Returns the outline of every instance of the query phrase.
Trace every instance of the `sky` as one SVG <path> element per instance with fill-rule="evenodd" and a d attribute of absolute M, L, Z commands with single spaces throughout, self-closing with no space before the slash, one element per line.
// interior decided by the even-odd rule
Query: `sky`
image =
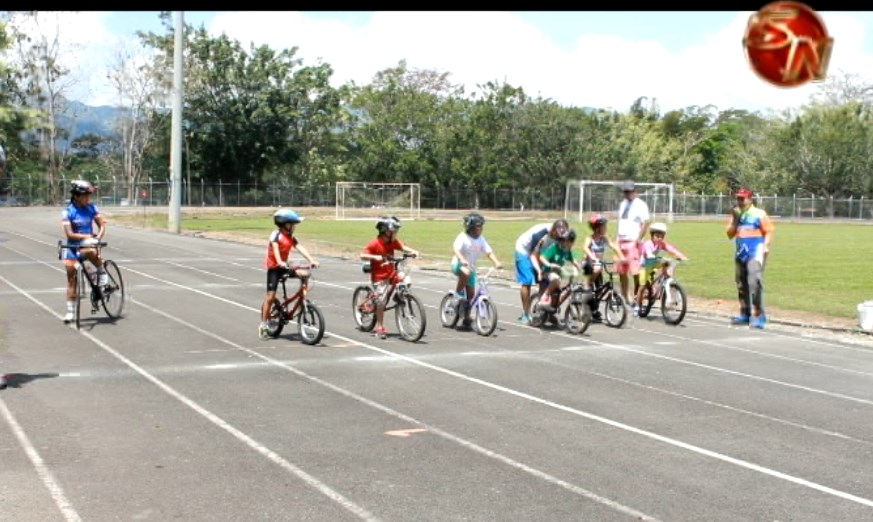
<path fill-rule="evenodd" d="M 245 46 L 266 44 L 277 50 L 296 46 L 305 66 L 325 62 L 332 66 L 334 86 L 351 80 L 360 86 L 371 82 L 376 73 L 406 60 L 408 67 L 450 73 L 449 79 L 471 93 L 487 82 L 504 82 L 523 89 L 529 95 L 553 100 L 564 106 L 605 108 L 626 111 L 639 96 L 655 101 L 662 112 L 692 106 L 714 105 L 719 110 L 777 111 L 806 104 L 821 86 L 814 82 L 792 88 L 778 88 L 762 80 L 749 67 L 741 42 L 752 11 L 659 12 L 557 11 L 374 11 L 281 11 L 225 12 L 188 11 L 183 14 L 186 23 L 218 35 L 223 33 Z M 70 97 L 92 105 L 112 104 L 116 97 L 104 79 L 113 51 L 135 40 L 135 30 L 164 33 L 156 11 L 90 12 L 46 12 L 60 21 L 62 36 L 77 47 L 68 55 L 76 81 Z M 818 12 L 834 40 L 829 76 L 851 75 L 873 84 L 873 12 Z"/>

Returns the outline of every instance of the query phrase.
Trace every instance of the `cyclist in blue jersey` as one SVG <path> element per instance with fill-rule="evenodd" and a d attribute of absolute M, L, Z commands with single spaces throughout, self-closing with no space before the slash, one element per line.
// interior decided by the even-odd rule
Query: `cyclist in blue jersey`
<path fill-rule="evenodd" d="M 106 220 L 97 206 L 91 203 L 90 196 L 97 190 L 90 182 L 82 180 L 74 180 L 71 185 L 70 191 L 71 195 L 70 204 L 61 212 L 61 223 L 67 242 L 72 247 L 63 249 L 61 257 L 66 269 L 67 285 L 66 298 L 67 312 L 63 319 L 65 323 L 75 320 L 76 280 L 76 269 L 77 257 L 79 253 L 83 254 L 97 269 L 99 279 L 98 284 L 103 286 L 108 284 L 108 277 L 104 269 L 102 259 L 98 256 L 96 246 L 102 239 L 106 232 Z"/>

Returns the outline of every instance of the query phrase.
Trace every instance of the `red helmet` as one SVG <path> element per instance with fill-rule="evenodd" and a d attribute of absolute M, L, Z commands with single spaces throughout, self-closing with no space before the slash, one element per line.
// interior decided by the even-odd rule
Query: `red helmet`
<path fill-rule="evenodd" d="M 606 225 L 608 221 L 606 217 L 600 214 L 593 214 L 588 221 L 590 228 L 594 229 L 597 225 Z"/>

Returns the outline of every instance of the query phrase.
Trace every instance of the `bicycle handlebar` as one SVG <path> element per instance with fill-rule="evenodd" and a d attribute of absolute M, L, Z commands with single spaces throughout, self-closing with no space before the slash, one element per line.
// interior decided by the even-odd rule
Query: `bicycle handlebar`
<path fill-rule="evenodd" d="M 74 244 L 64 243 L 59 240 L 58 243 L 58 247 L 59 249 L 63 248 L 74 249 L 88 248 L 103 247 L 107 246 L 109 244 L 106 242 L 102 242 L 102 241 L 92 245 L 83 245 L 79 244 L 73 245 Z"/>

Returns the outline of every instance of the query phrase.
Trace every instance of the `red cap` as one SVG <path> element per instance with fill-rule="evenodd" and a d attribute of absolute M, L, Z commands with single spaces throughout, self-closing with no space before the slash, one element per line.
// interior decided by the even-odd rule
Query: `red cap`
<path fill-rule="evenodd" d="M 736 196 L 737 197 L 742 197 L 744 198 L 753 196 L 753 192 L 750 189 L 746 188 L 742 188 L 737 191 Z"/>

